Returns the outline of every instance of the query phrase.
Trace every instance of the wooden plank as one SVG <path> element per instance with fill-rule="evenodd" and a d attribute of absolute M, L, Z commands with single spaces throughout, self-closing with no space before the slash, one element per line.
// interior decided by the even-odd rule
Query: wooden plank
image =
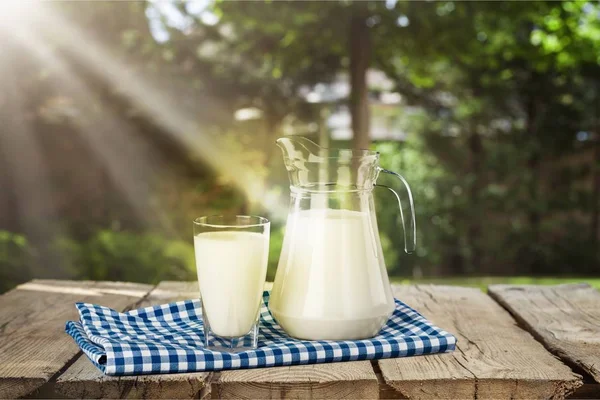
<path fill-rule="evenodd" d="M 589 374 L 594 381 L 600 383 L 600 292 L 586 284 L 566 284 L 557 286 L 513 285 L 493 285 L 489 287 L 489 294 L 511 312 L 523 326 L 544 344 L 549 351 L 561 358 L 564 362 Z"/>
<path fill-rule="evenodd" d="M 0 296 L 0 398 L 12 398 L 24 396 L 40 387 L 76 356 L 79 350 L 71 338 L 63 332 L 66 321 L 78 318 L 74 303 L 79 301 L 100 303 L 115 308 L 124 308 L 138 301 L 150 291 L 151 286 L 142 284 L 109 282 L 35 280 L 22 285 Z"/>
<path fill-rule="evenodd" d="M 72 398 L 176 398 L 196 398 L 203 393 L 208 373 L 194 373 L 151 375 L 116 377 L 105 376 L 83 355 L 59 377 L 58 377 L 52 389 L 55 396 Z M 197 282 L 161 282 L 138 307 L 143 307 L 199 297 Z"/>
<path fill-rule="evenodd" d="M 394 295 L 418 310 L 440 327 L 456 335 L 458 340 L 457 350 L 453 353 L 419 357 L 382 360 L 378 361 L 385 383 L 397 390 L 399 396 L 418 399 L 445 398 L 477 399 L 492 398 L 563 398 L 581 385 L 581 378 L 553 356 L 527 332 L 519 328 L 509 313 L 478 289 L 470 288 L 425 285 L 413 286 L 394 286 Z"/>
<path fill-rule="evenodd" d="M 344 398 L 351 399 L 369 399 L 378 398 L 379 388 L 377 378 L 369 361 L 358 361 L 332 364 L 321 364 L 232 371 L 225 371 L 216 376 L 212 385 L 212 398 L 225 399 L 260 399 L 299 398 L 328 399 Z"/>
<path fill-rule="evenodd" d="M 237 371 L 225 371 L 214 375 L 211 386 L 212 398 L 225 399 L 239 398 L 243 399 L 266 398 L 270 399 L 281 398 L 312 398 L 317 399 L 332 398 L 365 399 L 378 398 L 379 387 L 377 377 L 369 361 L 360 361 L 331 364 L 327 364 L 243 370 Z M 267 282 L 265 286 L 265 291 L 271 289 L 273 283 Z"/>

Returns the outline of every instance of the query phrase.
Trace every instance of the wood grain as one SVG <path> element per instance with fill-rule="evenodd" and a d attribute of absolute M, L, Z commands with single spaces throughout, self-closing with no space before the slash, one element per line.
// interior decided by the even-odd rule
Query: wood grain
<path fill-rule="evenodd" d="M 493 285 L 489 287 L 489 294 L 513 314 L 521 324 L 545 345 L 547 349 L 559 357 L 568 364 L 580 369 L 591 376 L 595 382 L 600 383 L 600 292 L 586 284 L 568 284 L 559 286 L 507 285 Z"/>
<path fill-rule="evenodd" d="M 0 398 L 12 398 L 24 396 L 40 387 L 76 356 L 79 350 L 73 341 L 64 331 L 66 321 L 78 318 L 74 303 L 79 301 L 100 303 L 115 308 L 124 308 L 138 301 L 147 294 L 152 286 L 134 283 L 40 280 L 35 280 L 19 286 L 11 291 L 0 296 Z"/>
<path fill-rule="evenodd" d="M 83 355 L 61 375 L 57 379 L 53 386 L 52 390 L 56 396 L 74 398 L 197 398 L 203 391 L 208 373 L 192 373 L 112 377 L 104 375 Z M 199 297 L 197 282 L 161 282 L 138 307 L 143 307 Z"/>
<path fill-rule="evenodd" d="M 226 399 L 238 398 L 247 399 L 312 398 L 316 399 L 327 398 L 358 398 L 369 399 L 378 397 L 378 384 L 377 377 L 369 361 L 360 361 L 332 364 L 325 364 L 230 371 L 226 371 L 213 375 L 211 389 L 213 398 Z M 264 287 L 267 291 L 272 288 L 272 283 L 267 282 Z"/>
<path fill-rule="evenodd" d="M 225 371 L 216 376 L 212 385 L 212 397 L 220 399 L 271 399 L 290 398 L 335 399 L 339 398 L 356 399 L 369 399 L 378 398 L 378 380 L 369 361 L 359 361 L 331 364 L 322 364 L 233 371 Z"/>
<path fill-rule="evenodd" d="M 565 365 L 550 354 L 528 333 L 517 326 L 515 320 L 500 306 L 480 290 L 473 288 L 422 285 L 416 286 L 394 286 L 394 295 L 420 311 L 437 325 L 457 336 L 458 341 L 457 350 L 453 353 L 419 357 L 382 360 L 378 361 L 385 383 L 397 390 L 399 396 L 420 399 L 445 398 L 477 399 L 520 398 L 563 398 L 582 384 L 581 377 L 575 374 Z"/>
<path fill-rule="evenodd" d="M 562 398 L 581 385 L 581 378 L 553 356 L 527 332 L 518 327 L 514 319 L 490 297 L 476 289 L 438 286 L 403 286 L 394 288 L 395 295 L 415 307 L 438 325 L 458 336 L 458 350 L 450 354 L 376 361 L 375 368 L 368 361 L 221 372 L 213 375 L 207 373 L 110 377 L 103 376 L 83 355 L 55 379 L 45 383 L 76 356 L 78 349 L 64 331 L 64 321 L 76 318 L 75 301 L 93 302 L 119 309 L 131 307 L 144 298 L 142 306 L 198 297 L 197 283 L 163 282 L 149 294 L 150 287 L 146 285 L 104 282 L 32 281 L 0 297 L 0 397 L 18 397 L 34 392 L 43 397 L 128 398 L 300 398 L 385 398 L 398 397 L 421 398 Z M 561 287 L 560 293 L 540 294 L 543 288 L 528 288 L 508 294 L 506 287 L 491 287 L 493 294 L 527 326 L 527 321 L 536 321 L 527 327 L 542 341 L 544 331 L 551 338 L 557 336 L 557 349 L 565 341 L 588 346 L 598 344 L 598 314 L 597 293 L 590 295 L 588 287 L 570 285 L 569 290 Z M 580 354 L 572 359 L 593 372 L 597 364 L 585 354 L 574 353 L 569 348 L 568 354 Z M 575 395 L 593 397 L 598 384 L 585 385 Z M 539 310 L 520 313 L 514 310 L 528 310 L 532 301 Z M 547 314 L 559 321 L 547 320 L 538 314 Z"/>

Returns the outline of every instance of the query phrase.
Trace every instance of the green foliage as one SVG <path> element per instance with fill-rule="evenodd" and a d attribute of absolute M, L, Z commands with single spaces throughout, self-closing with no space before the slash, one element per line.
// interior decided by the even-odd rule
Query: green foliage
<path fill-rule="evenodd" d="M 472 178 L 468 175 L 451 173 L 427 148 L 421 138 L 415 137 L 403 144 L 393 143 L 377 143 L 375 149 L 381 153 L 381 166 L 401 173 L 411 185 L 415 202 L 417 221 L 417 252 L 409 256 L 403 253 L 404 242 L 398 208 L 394 197 L 385 193 L 375 193 L 377 212 L 382 243 L 389 241 L 393 244 L 384 248 L 384 254 L 391 276 L 477 275 L 484 271 L 493 274 L 502 275 L 509 271 L 524 271 L 534 256 L 541 267 L 534 273 L 562 275 L 575 272 L 589 275 L 597 273 L 596 248 L 589 245 L 587 227 L 575 219 L 568 219 L 568 211 L 561 211 L 562 215 L 548 220 L 541 227 L 544 239 L 535 244 L 531 231 L 523 214 L 529 206 L 518 200 L 519 194 L 499 183 L 491 183 L 483 188 L 478 200 L 486 210 L 485 221 L 480 221 L 478 215 L 473 213 L 473 206 L 468 197 L 468 193 Z M 484 228 L 476 242 L 469 242 L 469 231 L 474 223 L 482 224 Z M 480 260 L 485 265 L 473 264 L 475 247 L 484 254 Z M 394 182 L 389 182 L 382 176 L 379 182 L 393 187 Z"/>
<path fill-rule="evenodd" d="M 486 292 L 488 286 L 496 284 L 523 285 L 555 285 L 580 283 L 584 282 L 600 290 L 600 279 L 596 278 L 582 277 L 572 278 L 538 277 L 516 276 L 518 277 L 506 276 L 508 277 L 464 277 L 442 278 L 422 278 L 418 279 L 392 278 L 392 282 L 399 284 L 430 284 L 445 285 L 466 286 L 477 287 Z"/>
<path fill-rule="evenodd" d="M 598 167 L 598 156 L 592 152 L 597 140 L 600 63 L 597 58 L 600 41 L 597 2 L 515 2 L 491 3 L 447 2 L 415 6 L 399 3 L 394 9 L 405 14 L 410 23 L 401 35 L 389 37 L 396 51 L 379 60 L 379 67 L 396 81 L 397 88 L 411 104 L 420 106 L 427 118 L 405 130 L 416 136 L 392 149 L 382 144 L 382 161 L 397 166 L 413 186 L 418 216 L 419 250 L 411 272 L 458 274 L 523 272 L 540 274 L 570 270 L 567 265 L 589 273 L 598 271 L 597 233 L 591 230 L 599 205 L 585 202 L 581 184 L 598 178 L 565 165 L 589 166 L 591 172 Z M 402 256 L 399 269 L 400 274 L 410 274 L 409 263 Z M 576 134 L 593 132 L 591 140 L 579 143 Z M 403 157 L 412 161 L 400 163 Z"/>
<path fill-rule="evenodd" d="M 435 274 L 441 272 L 434 269 L 442 263 L 442 253 L 448 250 L 457 234 L 450 211 L 461 206 L 456 196 L 451 190 L 460 186 L 455 185 L 438 160 L 424 152 L 424 143 L 413 137 L 412 140 L 403 144 L 389 142 L 377 143 L 374 148 L 381 153 L 381 165 L 385 168 L 399 173 L 405 177 L 411 186 L 414 200 L 417 223 L 417 252 L 409 256 L 404 253 L 404 239 L 398 206 L 394 196 L 385 192 L 376 192 L 375 194 L 380 233 L 386 263 L 392 275 L 405 276 L 422 273 Z M 394 188 L 398 183 L 382 175 L 378 182 Z"/>
<path fill-rule="evenodd" d="M 130 281 L 140 282 L 157 283 L 162 280 L 189 280 L 195 278 L 195 266 L 193 244 L 184 241 L 169 240 L 159 235 L 149 233 L 141 234 L 129 232 L 117 232 L 109 230 L 100 230 L 88 240 L 82 243 L 63 239 L 57 244 L 60 250 L 71 256 L 70 270 L 74 277 L 80 279 Z"/>
<path fill-rule="evenodd" d="M 600 20 L 597 16 L 600 12 L 600 6 L 597 2 L 579 1 L 565 1 L 561 3 L 555 3 L 547 13 L 535 17 L 536 27 L 531 33 L 530 39 L 532 44 L 542 50 L 545 55 L 554 59 L 558 67 L 562 70 L 574 68 L 584 63 L 600 64 Z"/>
<path fill-rule="evenodd" d="M 71 2 L 52 4 L 130 68 L 133 86 L 161 95 L 136 100 L 174 106 L 149 116 L 147 104 L 136 104 L 134 94 L 113 85 L 123 77 L 105 78 L 64 45 L 65 38 L 43 38 L 54 50 L 55 68 L 28 60 L 26 47 L 15 40 L 5 59 L 20 59 L 9 72 L 24 110 L 7 108 L 1 114 L 11 134 L 20 134 L 27 119 L 50 172 L 48 180 L 58 194 L 48 203 L 60 209 L 57 218 L 74 239 L 48 237 L 34 247 L 21 235 L 0 231 L 0 291 L 32 276 L 39 276 L 48 259 L 43 253 L 55 253 L 60 265 L 46 275 L 65 270 L 68 277 L 156 282 L 162 279 L 195 279 L 192 243 L 168 239 L 154 232 L 166 231 L 173 236 L 188 237 L 191 219 L 201 214 L 270 213 L 261 203 L 265 189 L 285 194 L 285 171 L 272 140 L 287 128 L 305 125 L 319 126 L 320 105 L 306 103 L 301 90 L 348 72 L 350 22 L 358 15 L 369 26 L 371 69 L 383 71 L 394 87 L 376 90 L 397 92 L 400 103 L 376 108 L 395 129 L 407 133 L 407 140 L 399 143 L 380 142 L 372 146 L 381 153 L 381 166 L 404 175 L 412 187 L 416 205 L 418 242 L 416 255 L 406 255 L 395 197 L 384 191 L 375 191 L 381 240 L 390 274 L 403 276 L 440 275 L 599 273 L 598 229 L 599 189 L 593 186 L 599 175 L 600 7 L 596 1 L 566 1 L 548 2 L 356 2 L 216 2 L 207 6 L 218 20 L 205 24 L 201 15 L 187 11 L 184 2 L 172 5 L 195 23 L 180 30 L 164 14 L 150 21 L 149 15 L 160 7 L 151 2 L 102 2 L 83 7 Z M 283 242 L 283 227 L 272 226 L 268 276 L 272 280 Z M 239 122 L 232 117 L 239 107 L 259 107 L 262 119 Z M 162 22 L 171 33 L 168 41 L 158 44 L 148 32 L 148 25 Z M 146 199 L 160 222 L 139 217 Z M 0 174 L 2 185 L 25 176 Z M 71 85 L 61 85 L 63 63 Z M 18 187 L 35 187 L 35 181 L 2 192 L 17 194 Z M 379 182 L 394 187 L 397 183 L 382 175 Z M 122 160 L 138 162 L 131 168 L 122 168 Z M 116 143 L 112 148 L 96 149 L 103 143 Z M 123 132 L 108 138 L 104 131 Z M 118 153 L 129 146 L 137 151 Z M 11 194 L 0 204 L 11 204 Z M 85 138 L 103 138 L 87 144 Z"/>
<path fill-rule="evenodd" d="M 269 250 L 269 255 L 267 275 L 267 280 L 272 281 L 274 280 L 277 267 L 283 244 L 283 240 L 285 231 L 285 226 L 281 226 L 277 228 L 273 229 L 273 225 L 272 228 L 270 237 Z"/>
<path fill-rule="evenodd" d="M 22 235 L 0 230 L 0 293 L 4 292 L 17 284 L 25 281 L 31 278 L 30 267 L 32 260 L 33 253 L 26 238 Z"/>

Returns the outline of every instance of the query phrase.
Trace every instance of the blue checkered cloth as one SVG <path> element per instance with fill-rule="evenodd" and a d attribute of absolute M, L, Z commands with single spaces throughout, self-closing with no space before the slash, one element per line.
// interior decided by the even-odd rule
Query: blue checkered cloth
<path fill-rule="evenodd" d="M 415 310 L 397 299 L 394 314 L 376 337 L 370 339 L 350 341 L 306 341 L 290 338 L 275 321 L 268 310 L 269 292 L 265 292 L 261 313 L 258 349 L 236 353 L 228 353 L 208 350 L 203 347 L 203 324 L 200 300 L 188 300 L 121 313 L 108 308 L 86 303 L 77 303 L 80 321 L 67 321 L 66 330 L 92 362 L 107 375 L 126 375 L 212 371 L 279 366 L 390 358 L 454 351 L 456 340 L 454 336 L 435 326 Z"/>

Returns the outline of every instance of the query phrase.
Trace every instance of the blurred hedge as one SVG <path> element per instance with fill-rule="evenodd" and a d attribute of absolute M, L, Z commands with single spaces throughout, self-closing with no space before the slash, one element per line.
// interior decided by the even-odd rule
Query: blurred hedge
<path fill-rule="evenodd" d="M 100 230 L 87 240 L 80 242 L 67 238 L 56 238 L 51 247 L 51 251 L 56 253 L 62 261 L 61 272 L 63 277 L 74 279 L 106 280 L 157 283 L 162 280 L 195 280 L 195 266 L 193 244 L 179 240 L 170 240 L 160 235 L 151 233 L 139 233 L 105 230 Z M 44 266 L 44 260 L 38 256 L 38 251 L 30 245 L 24 236 L 0 230 L 0 292 L 5 291 L 20 283 L 35 277 L 42 277 L 46 274 L 33 274 L 34 270 Z"/>

